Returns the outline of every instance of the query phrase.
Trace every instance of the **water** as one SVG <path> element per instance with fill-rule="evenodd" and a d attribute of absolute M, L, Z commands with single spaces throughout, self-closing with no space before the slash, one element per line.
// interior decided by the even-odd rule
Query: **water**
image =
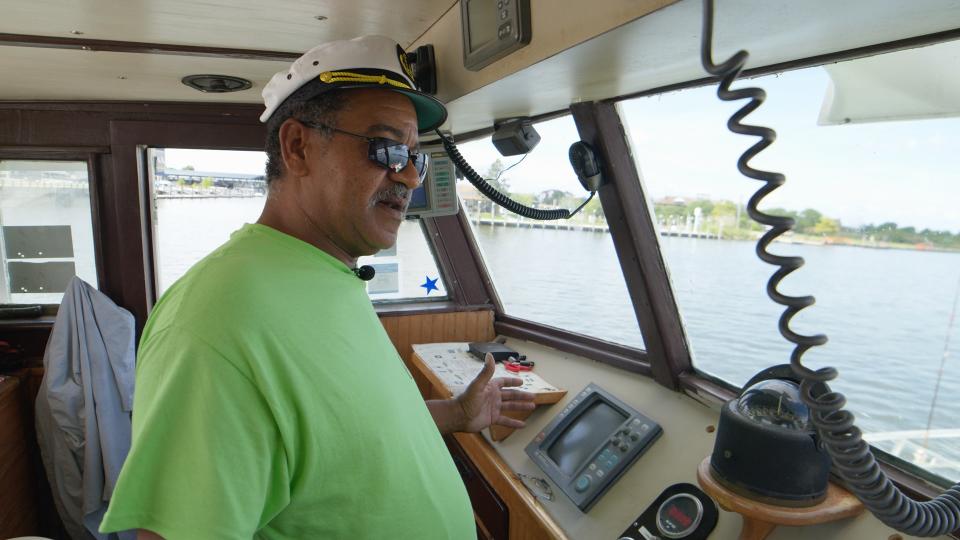
<path fill-rule="evenodd" d="M 868 434 L 925 429 L 944 346 L 951 307 L 960 274 L 960 254 L 842 247 L 776 244 L 774 252 L 804 256 L 808 265 L 783 282 L 787 294 L 815 294 L 818 304 L 795 319 L 795 328 L 802 333 L 826 332 L 831 339 L 827 346 L 810 351 L 804 358 L 810 366 L 833 365 L 842 374 L 833 387 L 845 393 L 860 425 Z M 643 344 L 609 233 L 488 227 L 474 229 L 507 314 L 636 347 Z M 764 288 L 771 268 L 756 259 L 753 243 L 665 237 L 661 242 L 697 368 L 739 386 L 767 365 L 788 362 L 790 349 L 776 330 L 780 309 L 765 296 Z M 198 259 L 219 245 L 242 223 L 256 220 L 264 199 L 242 199 L 160 200 L 158 237 L 161 285 L 167 285 Z M 925 455 L 921 440 L 876 442 L 879 446 L 951 479 L 960 478 L 960 453 L 954 438 L 928 440 L 929 453 Z M 959 429 L 960 370 L 955 365 L 960 352 L 960 326 L 953 327 L 951 345 L 932 425 L 932 429 Z M 400 244 L 409 246 L 420 230 L 411 222 L 401 234 Z M 420 295 L 420 278 L 408 288 Z M 427 250 L 418 248 L 414 258 L 427 257 Z M 411 258 L 406 248 L 397 250 L 400 258 Z"/>
<path fill-rule="evenodd" d="M 833 388 L 846 394 L 860 426 L 868 433 L 925 429 L 946 339 L 950 312 L 960 273 L 960 254 L 848 247 L 776 244 L 774 253 L 802 255 L 808 264 L 783 282 L 782 290 L 789 295 L 815 294 L 818 303 L 794 319 L 793 328 L 802 333 L 828 333 L 829 344 L 806 353 L 804 363 L 812 367 L 835 366 L 841 373 Z M 607 234 L 533 229 L 507 229 L 484 226 L 475 230 L 507 313 L 633 346 L 641 345 L 611 238 Z M 756 259 L 754 243 L 666 237 L 660 240 L 697 368 L 739 386 L 765 366 L 789 362 L 790 345 L 778 334 L 777 321 L 782 310 L 766 297 L 765 286 L 772 268 Z M 955 439 L 929 439 L 928 448 L 944 458 L 938 461 L 922 448 L 922 441 L 882 441 L 875 444 L 951 479 L 960 478 L 960 456 Z M 951 342 L 931 429 L 956 429 L 960 415 L 960 372 L 955 365 L 960 349 L 960 326 L 952 328 Z"/>
<path fill-rule="evenodd" d="M 228 240 L 231 234 L 245 224 L 257 221 L 265 203 L 265 197 L 242 198 L 170 199 L 155 199 L 154 243 L 156 247 L 155 255 L 158 272 L 158 296 L 178 279 L 195 263 Z"/>

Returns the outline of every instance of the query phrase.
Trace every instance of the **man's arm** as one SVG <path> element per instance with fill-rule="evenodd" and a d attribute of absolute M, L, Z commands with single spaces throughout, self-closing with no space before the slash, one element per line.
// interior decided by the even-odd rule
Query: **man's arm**
<path fill-rule="evenodd" d="M 428 400 L 426 404 L 440 432 L 444 434 L 456 432 L 477 432 L 491 425 L 500 425 L 517 429 L 524 427 L 525 422 L 502 415 L 506 411 L 530 411 L 535 408 L 534 395 L 528 392 L 511 388 L 523 385 L 522 379 L 514 377 L 491 379 L 496 367 L 492 355 L 486 354 L 484 367 L 463 393 L 455 398 L 446 400 Z"/>
<path fill-rule="evenodd" d="M 164 540 L 162 537 L 150 531 L 142 529 L 138 529 L 136 540 Z"/>
<path fill-rule="evenodd" d="M 447 434 L 462 431 L 460 428 L 464 423 L 464 417 L 462 409 L 457 403 L 455 399 L 448 399 L 444 400 L 429 400 L 425 402 L 439 431 L 443 434 Z"/>

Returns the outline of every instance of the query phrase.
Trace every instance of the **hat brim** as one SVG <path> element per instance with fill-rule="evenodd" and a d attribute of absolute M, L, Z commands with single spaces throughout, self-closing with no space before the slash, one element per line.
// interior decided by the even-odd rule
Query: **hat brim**
<path fill-rule="evenodd" d="M 431 95 L 415 91 L 411 91 L 399 89 L 394 89 L 395 92 L 401 93 L 410 98 L 414 106 L 417 116 L 419 133 L 423 133 L 435 130 L 441 126 L 446 120 L 448 114 L 445 106 L 437 99 Z"/>
<path fill-rule="evenodd" d="M 387 90 L 403 94 L 409 98 L 414 106 L 418 122 L 418 132 L 422 134 L 437 129 L 447 120 L 447 110 L 443 103 L 433 96 L 420 91 L 368 83 L 324 83 L 318 80 L 313 80 L 303 86 L 287 99 L 296 99 L 300 101 L 306 101 L 332 90 L 357 89 L 369 88 Z"/>

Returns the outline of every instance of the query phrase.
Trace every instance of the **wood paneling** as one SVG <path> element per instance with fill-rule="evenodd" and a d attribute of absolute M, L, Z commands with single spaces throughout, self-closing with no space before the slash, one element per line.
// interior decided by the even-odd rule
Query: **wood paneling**
<path fill-rule="evenodd" d="M 492 540 L 508 540 L 509 536 L 509 511 L 495 491 L 471 462 L 452 436 L 445 436 L 444 438 L 455 465 L 463 480 L 473 507 L 479 538 L 484 538 Z"/>
<path fill-rule="evenodd" d="M 392 342 L 404 361 L 409 365 L 413 344 L 447 342 L 461 342 L 492 341 L 495 337 L 493 326 L 494 314 L 492 310 L 482 310 L 478 311 L 452 312 L 398 316 L 383 316 L 381 320 Z"/>
<path fill-rule="evenodd" d="M 494 313 L 490 310 L 435 313 L 426 314 L 381 316 L 381 321 L 391 340 L 414 379 L 424 399 L 441 399 L 447 396 L 437 391 L 423 373 L 412 365 L 412 345 L 423 343 L 491 341 L 495 338 L 493 327 Z"/>
<path fill-rule="evenodd" d="M 509 540 L 567 539 L 566 535 L 550 517 L 536 499 L 515 475 L 511 468 L 504 462 L 486 439 L 475 433 L 458 433 L 453 436 L 473 464 L 508 507 L 509 515 Z"/>
<path fill-rule="evenodd" d="M 448 396 L 436 391 L 421 371 L 412 365 L 412 345 L 423 343 L 492 341 L 495 336 L 493 327 L 494 313 L 491 309 L 474 311 L 448 312 L 407 315 L 381 315 L 380 319 L 394 346 L 400 355 L 414 379 L 424 399 L 441 399 Z"/>
<path fill-rule="evenodd" d="M 35 486 L 31 476 L 31 465 L 27 441 L 26 416 L 21 397 L 21 381 L 15 377 L 7 377 L 0 384 L 0 486 L 4 486 L 0 490 L 0 538 L 8 538 L 33 534 L 37 529 L 37 511 Z"/>

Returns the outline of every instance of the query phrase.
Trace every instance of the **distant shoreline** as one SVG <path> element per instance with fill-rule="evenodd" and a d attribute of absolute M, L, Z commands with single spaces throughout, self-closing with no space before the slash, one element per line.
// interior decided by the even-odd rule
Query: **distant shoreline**
<path fill-rule="evenodd" d="M 196 194 L 184 193 L 158 193 L 155 198 L 158 199 L 228 199 L 251 198 L 265 198 L 267 194 L 263 193 L 229 195 L 201 193 Z"/>
<path fill-rule="evenodd" d="M 884 250 L 888 249 L 925 252 L 960 253 L 960 250 L 935 246 L 880 242 L 858 241 L 843 237 L 816 237 L 795 233 L 791 236 L 778 238 L 775 242 L 781 244 L 791 244 L 821 246 L 842 246 Z M 545 221 L 514 219 L 494 219 L 487 217 L 468 216 L 469 221 L 475 225 L 491 227 L 574 231 L 604 233 L 609 233 L 609 228 L 606 222 L 593 223 L 562 221 Z M 728 235 L 719 236 L 714 233 L 679 230 L 669 230 L 661 228 L 659 232 L 661 237 L 677 237 L 710 240 L 755 242 L 762 232 L 737 230 L 738 234 L 734 236 Z M 189 199 L 235 199 L 266 198 L 266 193 L 227 194 L 226 193 L 157 193 L 156 199 L 184 200 Z"/>
<path fill-rule="evenodd" d="M 927 246 L 919 247 L 915 245 L 885 242 L 861 242 L 842 237 L 812 237 L 808 235 L 795 234 L 786 238 L 780 237 L 775 242 L 781 244 L 790 244 L 820 246 L 855 247 L 884 250 L 899 250 L 927 252 L 960 253 L 960 250 L 933 246 Z M 609 233 L 609 227 L 604 223 L 591 224 L 578 222 L 571 223 L 553 224 L 545 222 L 507 220 L 484 218 L 478 219 L 473 216 L 469 216 L 470 223 L 490 227 L 540 229 Z M 679 237 L 709 240 L 755 242 L 762 233 L 752 232 L 753 238 L 722 236 L 710 233 L 686 231 L 673 231 L 661 229 L 658 234 L 662 237 Z"/>

